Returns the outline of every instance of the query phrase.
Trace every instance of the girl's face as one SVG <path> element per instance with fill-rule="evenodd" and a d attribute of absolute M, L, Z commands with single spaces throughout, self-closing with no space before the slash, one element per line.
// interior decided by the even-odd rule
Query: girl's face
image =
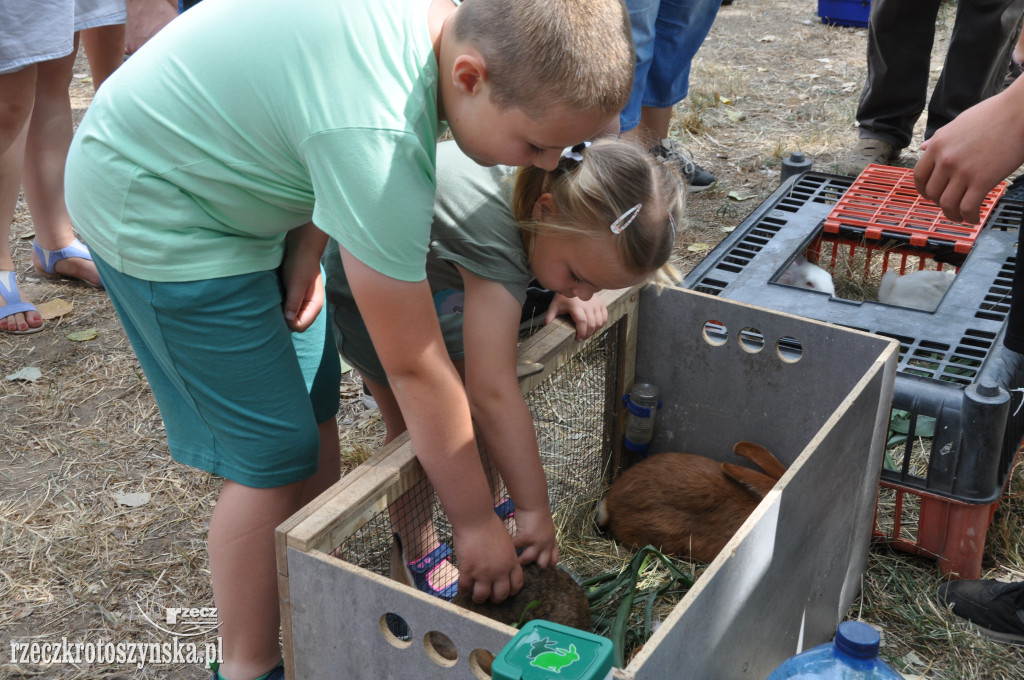
<path fill-rule="evenodd" d="M 631 286 L 639 282 L 639 278 L 625 271 L 612 242 L 613 234 L 609 231 L 608 235 L 570 235 L 546 233 L 534 233 L 532 251 L 529 257 L 529 266 L 541 285 L 566 297 L 576 297 L 587 301 L 597 292 L 604 289 L 617 289 Z"/>

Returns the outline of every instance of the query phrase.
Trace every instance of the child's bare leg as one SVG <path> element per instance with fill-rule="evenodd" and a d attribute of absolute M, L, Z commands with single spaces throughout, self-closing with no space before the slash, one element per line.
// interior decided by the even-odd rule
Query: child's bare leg
<path fill-rule="evenodd" d="M 89 63 L 93 84 L 94 91 L 123 63 L 125 52 L 125 41 L 126 33 L 124 24 L 119 24 L 86 29 L 80 32 L 80 39 Z"/>
<path fill-rule="evenodd" d="M 301 501 L 303 507 L 340 479 L 340 441 L 336 416 L 326 421 L 318 424 L 320 439 L 319 456 L 317 472 L 311 477 L 305 481 Z"/>
<path fill-rule="evenodd" d="M 10 248 L 10 230 L 20 189 L 28 121 L 33 107 L 37 67 L 33 65 L 14 73 L 0 75 L 0 271 L 16 271 Z M 38 327 L 43 323 L 39 313 L 30 311 L 0 318 L 0 331 L 24 329 L 28 327 Z M 0 292 L 0 307 L 6 305 Z"/>
<path fill-rule="evenodd" d="M 304 481 L 280 487 L 261 489 L 249 487 L 227 480 L 221 491 L 210 522 L 208 545 L 214 597 L 221 623 L 219 631 L 224 643 L 224 662 L 219 669 L 222 675 L 233 680 L 255 678 L 272 670 L 280 662 L 279 633 L 280 619 L 276 567 L 275 528 L 299 509 Z"/>
<path fill-rule="evenodd" d="M 402 540 L 406 560 L 418 560 L 439 545 L 440 540 L 430 513 L 432 496 L 429 480 L 424 479 L 389 505 L 388 509 L 392 524 Z M 362 376 L 379 408 L 386 427 L 385 445 L 407 430 L 405 422 L 393 392 L 389 386 L 372 381 Z M 441 590 L 458 580 L 458 571 L 450 564 L 448 569 L 438 569 L 431 585 L 434 589 Z"/>
<path fill-rule="evenodd" d="M 64 189 L 64 168 L 73 132 L 70 101 L 68 89 L 72 73 L 75 51 L 66 57 L 38 64 L 38 74 L 34 107 L 29 125 L 22 182 L 31 213 L 38 245 L 46 250 L 58 250 L 71 244 L 74 238 L 71 222 L 65 206 Z M 56 271 L 61 274 L 85 280 L 95 285 L 99 284 L 99 276 L 94 264 L 84 258 L 68 258 L 56 264 Z M 34 254 L 33 259 L 38 269 L 42 264 Z"/>

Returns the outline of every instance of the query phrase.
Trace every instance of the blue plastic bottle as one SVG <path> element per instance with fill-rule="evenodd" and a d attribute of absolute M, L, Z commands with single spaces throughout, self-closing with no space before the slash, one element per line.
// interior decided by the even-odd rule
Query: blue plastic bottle
<path fill-rule="evenodd" d="M 885 663 L 878 655 L 880 640 L 878 632 L 868 624 L 856 621 L 844 621 L 839 625 L 834 641 L 820 645 L 790 658 L 771 673 L 767 680 L 902 680 L 902 676 Z"/>

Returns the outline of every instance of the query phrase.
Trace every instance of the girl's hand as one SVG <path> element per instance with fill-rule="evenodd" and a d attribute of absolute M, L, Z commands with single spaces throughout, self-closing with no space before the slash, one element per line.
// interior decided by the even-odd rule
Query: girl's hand
<path fill-rule="evenodd" d="M 608 320 L 607 308 L 603 301 L 596 296 L 587 301 L 574 297 L 570 298 L 556 293 L 545 317 L 545 324 L 549 323 L 562 314 L 569 314 L 577 329 L 576 340 L 582 341 L 590 337 L 600 329 Z"/>
<path fill-rule="evenodd" d="M 500 602 L 519 592 L 523 585 L 523 574 L 510 537 L 502 521 L 492 512 L 484 521 L 464 528 L 453 527 L 453 541 L 458 560 L 459 576 L 459 591 L 471 591 L 474 602 L 481 603 L 489 599 L 495 602 Z"/>
<path fill-rule="evenodd" d="M 528 564 L 535 561 L 542 568 L 550 567 L 558 564 L 559 554 L 556 539 L 556 533 L 551 514 L 548 508 L 533 510 L 524 510 L 517 507 L 515 512 L 516 530 L 513 540 L 515 547 L 523 549 L 519 557 L 520 564 Z"/>

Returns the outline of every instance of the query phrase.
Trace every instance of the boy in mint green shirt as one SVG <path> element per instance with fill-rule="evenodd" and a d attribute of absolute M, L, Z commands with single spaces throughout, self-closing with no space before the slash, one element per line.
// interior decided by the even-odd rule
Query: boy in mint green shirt
<path fill-rule="evenodd" d="M 490 509 L 490 494 L 478 456 L 465 392 L 445 352 L 424 271 L 433 203 L 435 142 L 444 120 L 462 149 L 478 163 L 555 167 L 561 150 L 612 125 L 630 90 L 633 58 L 627 16 L 619 0 L 474 0 L 457 8 L 448 0 L 385 0 L 373 3 L 317 0 L 219 0 L 198 4 L 155 36 L 104 84 L 75 134 L 67 165 L 67 201 L 74 224 L 87 241 L 159 405 L 174 458 L 225 477 L 209 531 L 210 566 L 225 655 L 220 677 L 243 680 L 271 672 L 279 658 L 274 528 L 332 481 L 330 460 L 318 464 L 316 417 L 288 331 L 303 331 L 320 310 L 323 294 L 318 265 L 328 234 L 337 240 L 347 277 L 406 418 L 419 457 L 452 522 L 462 584 L 478 599 L 500 600 L 521 587 L 521 570 L 505 526 Z M 516 512 L 549 514 L 545 500 Z M 544 531 L 538 554 L 555 550 Z"/>

